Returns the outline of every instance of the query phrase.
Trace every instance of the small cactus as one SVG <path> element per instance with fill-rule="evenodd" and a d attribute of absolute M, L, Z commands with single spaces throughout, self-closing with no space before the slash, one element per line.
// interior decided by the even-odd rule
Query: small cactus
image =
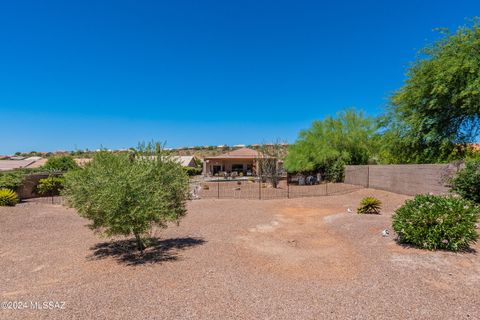
<path fill-rule="evenodd" d="M 360 207 L 357 209 L 357 213 L 360 214 L 380 214 L 381 206 L 381 201 L 374 197 L 366 197 L 362 199 L 360 203 Z"/>

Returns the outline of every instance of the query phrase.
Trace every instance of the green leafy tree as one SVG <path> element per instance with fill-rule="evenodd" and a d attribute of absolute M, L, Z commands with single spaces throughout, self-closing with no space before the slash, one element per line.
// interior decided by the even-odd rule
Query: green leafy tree
<path fill-rule="evenodd" d="M 46 170 L 51 171 L 65 172 L 74 169 L 78 168 L 78 166 L 74 160 L 71 156 L 56 156 L 48 158 L 47 163 L 42 167 Z"/>
<path fill-rule="evenodd" d="M 166 227 L 168 222 L 178 222 L 186 213 L 185 203 L 188 197 L 189 180 L 180 164 L 163 151 L 160 144 L 140 145 L 138 150 L 129 154 L 114 154 L 107 152 L 98 152 L 91 161 L 82 168 L 65 173 L 65 188 L 63 193 L 71 206 L 78 210 L 80 215 L 92 221 L 91 228 L 102 233 L 107 236 L 119 235 L 128 236 L 134 234 L 139 251 L 144 251 L 146 238 L 153 226 Z"/>
<path fill-rule="evenodd" d="M 409 68 L 404 86 L 391 97 L 390 109 L 383 123 L 386 128 L 381 155 L 384 162 L 393 163 L 421 163 L 444 162 L 464 157 L 466 150 L 466 144 L 474 141 L 479 138 L 480 122 L 480 25 L 476 19 L 470 27 L 461 27 L 454 33 L 443 30 L 443 37 L 431 45 L 423 49 L 418 60 Z"/>
<path fill-rule="evenodd" d="M 366 164 L 376 155 L 377 143 L 376 135 L 377 125 L 374 118 L 367 117 L 361 112 L 350 109 L 337 114 L 336 118 L 328 117 L 321 121 L 314 121 L 311 127 L 307 130 L 301 131 L 297 140 L 294 144 L 289 147 L 284 165 L 287 171 L 292 172 L 307 172 L 318 171 L 323 172 L 327 179 L 335 181 L 341 180 L 343 176 L 343 168 L 344 164 Z"/>

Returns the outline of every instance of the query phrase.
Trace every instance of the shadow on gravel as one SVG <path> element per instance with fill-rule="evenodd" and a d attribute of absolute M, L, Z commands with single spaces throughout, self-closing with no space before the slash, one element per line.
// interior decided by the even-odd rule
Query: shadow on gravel
<path fill-rule="evenodd" d="M 89 249 L 93 251 L 91 259 L 102 259 L 112 257 L 116 259 L 119 263 L 123 263 L 130 266 L 178 260 L 178 255 L 179 251 L 206 243 L 206 241 L 201 238 L 189 237 L 184 238 L 176 238 L 161 240 L 155 238 L 150 240 L 150 246 L 141 254 L 137 249 L 137 245 L 135 240 L 120 240 L 116 241 L 99 243 Z"/>
<path fill-rule="evenodd" d="M 461 254 L 459 253 L 468 254 L 474 254 L 476 255 L 478 253 L 476 249 L 471 247 L 459 249 L 458 251 L 454 251 L 442 249 L 430 250 L 421 248 L 421 247 L 410 244 L 400 242 L 397 238 L 395 241 L 399 246 L 404 248 L 405 249 L 413 249 L 426 251 L 435 252 L 442 252 L 451 253 L 456 254 L 454 253 Z"/>

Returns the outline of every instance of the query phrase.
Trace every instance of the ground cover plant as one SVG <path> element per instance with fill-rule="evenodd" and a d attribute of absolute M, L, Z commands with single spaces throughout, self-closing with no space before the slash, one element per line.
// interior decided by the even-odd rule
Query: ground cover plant
<path fill-rule="evenodd" d="M 360 203 L 360 207 L 357 209 L 357 213 L 360 214 L 380 214 L 381 206 L 382 204 L 380 200 L 374 197 L 366 197 L 362 199 Z"/>
<path fill-rule="evenodd" d="M 18 202 L 18 198 L 17 194 L 13 191 L 9 189 L 3 188 L 1 188 L 0 191 L 0 206 L 15 206 Z"/>
<path fill-rule="evenodd" d="M 100 152 L 94 156 L 93 160 L 80 169 L 70 171 L 65 174 L 65 188 L 63 192 L 69 204 L 76 209 L 80 215 L 92 221 L 91 228 L 107 236 L 121 235 L 126 236 L 134 235 L 139 250 L 143 252 L 148 242 L 151 231 L 155 226 L 166 227 L 168 222 L 178 222 L 186 213 L 185 203 L 188 198 L 188 187 L 189 179 L 179 163 L 162 150 L 161 144 L 140 145 L 138 150 L 129 154 L 115 154 L 107 152 Z"/>
<path fill-rule="evenodd" d="M 465 250 L 469 248 L 470 244 L 476 242 L 478 235 L 476 228 L 476 223 L 479 217 L 480 211 L 479 207 L 469 201 L 459 197 L 449 196 L 417 195 L 414 199 L 406 201 L 403 206 L 397 209 L 393 217 L 393 228 L 398 235 L 398 239 L 400 243 L 409 244 L 422 248 L 432 250 L 442 249 L 454 251 Z"/>

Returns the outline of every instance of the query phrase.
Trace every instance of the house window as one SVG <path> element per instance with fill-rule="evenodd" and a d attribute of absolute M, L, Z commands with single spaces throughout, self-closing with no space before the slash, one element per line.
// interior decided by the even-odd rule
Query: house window
<path fill-rule="evenodd" d="M 214 175 L 217 174 L 222 171 L 222 167 L 219 165 L 214 165 L 213 164 L 212 169 Z"/>
<path fill-rule="evenodd" d="M 232 164 L 232 172 L 243 172 L 243 164 Z"/>

